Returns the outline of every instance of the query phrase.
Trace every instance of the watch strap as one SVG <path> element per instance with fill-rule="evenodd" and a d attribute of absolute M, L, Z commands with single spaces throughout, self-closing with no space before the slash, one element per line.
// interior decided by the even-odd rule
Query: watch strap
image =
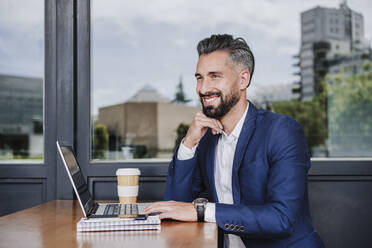
<path fill-rule="evenodd" d="M 204 222 L 205 208 L 205 204 L 198 204 L 197 206 L 196 204 L 197 217 L 197 221 L 200 222 Z"/>

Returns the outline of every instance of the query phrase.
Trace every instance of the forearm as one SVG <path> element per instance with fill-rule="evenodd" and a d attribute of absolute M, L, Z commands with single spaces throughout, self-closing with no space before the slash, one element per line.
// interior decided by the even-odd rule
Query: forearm
<path fill-rule="evenodd" d="M 196 164 L 196 157 L 188 160 L 173 160 L 170 165 L 168 171 L 164 200 L 169 200 L 182 201 L 189 202 L 193 200 L 193 180 Z"/>
<path fill-rule="evenodd" d="M 292 225 L 288 217 L 275 207 L 275 204 L 268 204 L 260 206 L 249 206 L 213 203 L 207 203 L 205 214 L 205 222 L 217 222 L 218 225 L 227 232 L 238 235 L 246 235 L 254 237 L 262 237 L 264 236 L 270 238 L 287 236 L 290 234 Z"/>
<path fill-rule="evenodd" d="M 255 205 L 250 206 L 226 204 L 222 204 L 216 203 L 216 221 L 219 227 L 225 231 L 234 234 L 259 238 L 279 238 L 287 236 L 292 232 L 293 221 L 275 204 Z"/>
<path fill-rule="evenodd" d="M 306 165 L 298 163 L 294 164 L 289 161 L 283 161 L 277 163 L 272 169 L 268 180 L 266 196 L 265 202 L 261 204 L 243 205 L 243 202 L 239 205 L 222 204 L 216 203 L 216 219 L 219 226 L 226 231 L 242 235 L 246 235 L 259 238 L 278 238 L 287 236 L 293 231 L 293 227 L 295 223 L 299 213 L 304 205 L 304 198 L 306 193 L 307 175 L 307 169 Z M 239 227 L 239 230 L 232 230 L 231 225 Z"/>

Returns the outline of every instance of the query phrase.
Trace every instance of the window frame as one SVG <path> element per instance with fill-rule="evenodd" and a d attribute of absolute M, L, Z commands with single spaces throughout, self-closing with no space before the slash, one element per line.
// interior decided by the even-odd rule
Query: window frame
<path fill-rule="evenodd" d="M 76 132 L 77 142 L 76 146 L 78 159 L 91 190 L 93 190 L 94 186 L 90 178 L 105 177 L 114 177 L 117 168 L 125 168 L 136 167 L 140 168 L 144 177 L 160 177 L 165 180 L 167 174 L 169 162 L 165 161 L 159 162 L 140 160 L 138 162 L 128 161 L 107 161 L 93 162 L 90 160 L 91 118 L 90 104 L 91 90 L 91 62 L 90 33 L 91 31 L 90 0 L 83 0 L 77 2 L 77 30 L 78 36 L 76 49 L 77 51 L 77 73 L 77 113 L 76 118 L 77 128 Z M 372 157 L 370 158 L 311 158 L 312 166 L 309 172 L 309 181 L 314 180 L 333 179 L 337 180 L 341 176 L 348 180 L 365 180 L 360 177 L 372 178 Z"/>
<path fill-rule="evenodd" d="M 43 88 L 43 131 L 44 153 L 42 162 L 30 162 L 29 160 L 0 163 L 0 186 L 5 187 L 11 186 L 14 189 L 23 191 L 27 188 L 35 188 L 32 194 L 40 194 L 41 203 L 52 200 L 56 198 L 56 156 L 55 149 L 50 149 L 55 143 L 57 130 L 56 129 L 57 106 L 56 99 L 57 76 L 56 73 L 57 68 L 56 53 L 56 31 L 57 25 L 56 18 L 57 14 L 55 1 L 51 0 L 44 0 L 44 7 L 44 65 Z M 35 203 L 30 203 L 30 198 L 24 199 L 20 199 L 11 198 L 7 204 L 1 208 L 1 212 L 11 212 L 26 208 Z M 0 197 L 6 196 L 6 192 L 0 190 Z M 36 190 L 38 184 L 41 190 Z"/>

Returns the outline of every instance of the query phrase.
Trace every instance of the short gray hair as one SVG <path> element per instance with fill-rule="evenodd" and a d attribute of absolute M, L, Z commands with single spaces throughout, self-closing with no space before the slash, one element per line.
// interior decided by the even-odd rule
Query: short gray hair
<path fill-rule="evenodd" d="M 224 34 L 220 35 L 213 35 L 200 41 L 197 46 L 197 50 L 200 58 L 201 54 L 207 54 L 211 53 L 215 51 L 224 50 L 228 51 L 230 55 L 230 58 L 234 63 L 245 66 L 243 67 L 248 70 L 250 74 L 250 82 L 254 73 L 255 62 L 253 54 L 246 42 L 243 38 L 236 38 L 234 39 L 232 35 Z"/>

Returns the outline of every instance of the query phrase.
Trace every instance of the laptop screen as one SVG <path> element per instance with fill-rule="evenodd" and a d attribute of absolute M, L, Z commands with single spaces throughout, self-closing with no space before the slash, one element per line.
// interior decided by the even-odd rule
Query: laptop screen
<path fill-rule="evenodd" d="M 58 144 L 60 153 L 67 169 L 73 184 L 74 184 L 74 189 L 76 194 L 79 199 L 81 204 L 85 210 L 85 214 L 87 214 L 89 210 L 92 206 L 93 202 L 86 183 L 83 176 L 77 161 L 71 147 L 67 146 L 59 146 Z"/>

